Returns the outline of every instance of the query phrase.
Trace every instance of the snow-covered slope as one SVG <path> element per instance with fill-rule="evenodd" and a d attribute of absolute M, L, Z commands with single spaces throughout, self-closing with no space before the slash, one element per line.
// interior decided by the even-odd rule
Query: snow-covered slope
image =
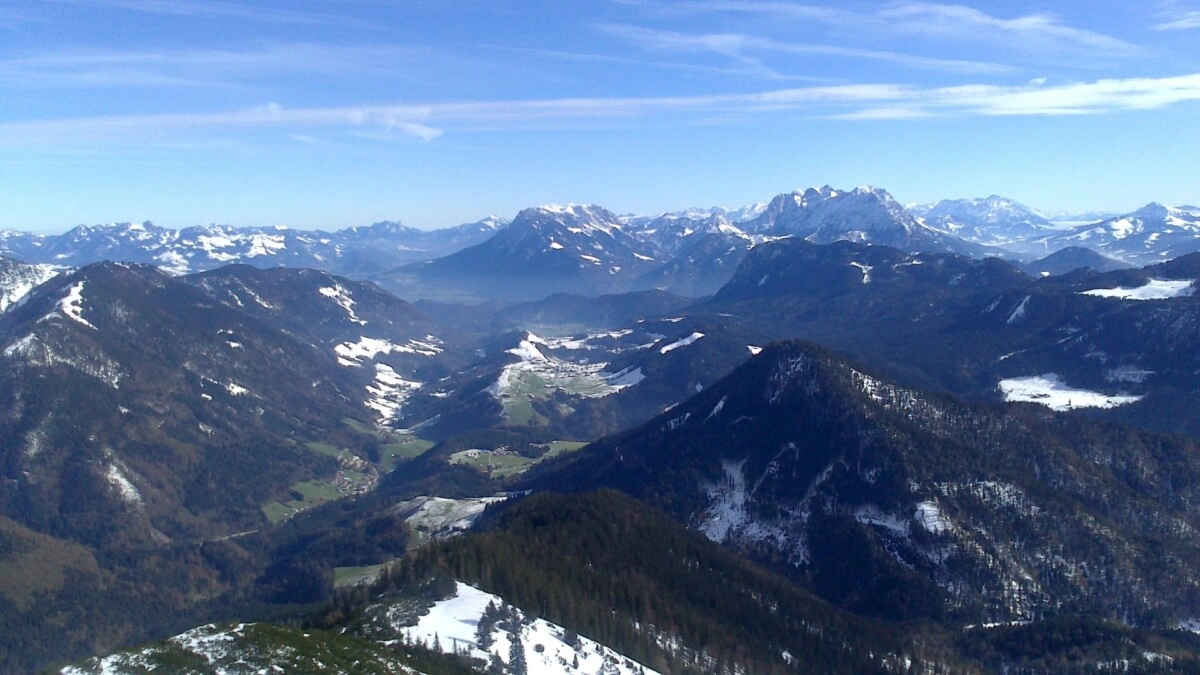
<path fill-rule="evenodd" d="M 14 305 L 20 302 L 32 289 L 57 275 L 62 269 L 58 267 L 44 264 L 29 264 L 0 257 L 0 313 L 4 312 Z"/>
<path fill-rule="evenodd" d="M 1049 251 L 1072 245 L 1085 246 L 1105 256 L 1136 265 L 1145 265 L 1165 261 L 1200 250 L 1200 208 L 1193 206 L 1168 207 L 1157 203 L 1152 203 L 1136 211 L 1096 223 L 1086 224 L 1042 238 L 1039 243 Z"/>
<path fill-rule="evenodd" d="M 440 652 L 463 653 L 489 663 L 499 662 L 506 673 L 524 672 L 530 675 L 574 675 L 600 673 L 607 675 L 657 675 L 656 671 L 639 664 L 607 647 L 542 619 L 533 617 L 505 602 L 502 598 L 458 581 L 454 596 L 436 602 L 413 626 L 394 626 L 404 641 L 423 645 Z M 524 660 L 524 670 L 514 667 L 515 660 Z"/>
<path fill-rule="evenodd" d="M 749 232 L 757 234 L 797 236 L 814 243 L 828 243 L 843 240 L 892 246 L 909 251 L 946 251 L 978 255 L 984 252 L 982 248 L 945 232 L 930 227 L 917 220 L 884 190 L 867 186 L 845 191 L 825 186 L 779 195 L 773 199 L 761 215 L 743 226 Z"/>
<path fill-rule="evenodd" d="M 953 235 L 981 245 L 1020 249 L 1023 243 L 1033 238 L 1046 235 L 1052 230 L 1052 223 L 1043 215 L 1019 202 L 996 195 L 985 198 L 946 200 L 939 202 L 923 213 L 922 219 L 926 224 Z"/>
<path fill-rule="evenodd" d="M 487 239 L 508 224 L 505 219 L 493 216 L 474 223 L 428 232 L 390 221 L 332 232 L 293 229 L 281 226 L 241 228 L 216 224 L 174 230 L 158 226 L 151 222 L 78 226 L 61 235 L 31 235 L 8 231 L 0 233 L 0 254 L 32 262 L 79 266 L 105 260 L 153 264 L 175 275 L 207 270 L 231 263 L 245 263 L 260 267 L 291 266 L 323 269 L 340 273 L 364 274 L 382 271 L 410 262 L 443 256 Z"/>

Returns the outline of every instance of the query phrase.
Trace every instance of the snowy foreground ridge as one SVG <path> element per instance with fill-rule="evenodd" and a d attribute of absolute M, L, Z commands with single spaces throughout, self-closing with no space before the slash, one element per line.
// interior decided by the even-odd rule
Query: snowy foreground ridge
<path fill-rule="evenodd" d="M 1001 380 L 998 385 L 1006 401 L 1039 403 L 1057 411 L 1062 411 L 1088 407 L 1111 408 L 1139 401 L 1143 397 L 1130 395 L 1107 395 L 1100 392 L 1068 387 L 1054 372 L 1041 375 Z"/>
<path fill-rule="evenodd" d="M 507 666 L 511 666 L 513 637 L 518 637 L 529 675 L 569 675 L 601 673 L 608 675 L 660 675 L 655 671 L 640 665 L 608 648 L 581 636 L 573 636 L 565 629 L 542 619 L 533 619 L 518 610 L 506 606 L 503 599 L 458 581 L 455 596 L 438 602 L 413 626 L 400 629 L 404 639 L 446 652 L 458 652 L 489 661 L 498 658 Z M 519 618 L 519 636 L 496 621 L 490 632 L 492 644 L 485 650 L 478 645 L 478 626 L 489 604 Z"/>

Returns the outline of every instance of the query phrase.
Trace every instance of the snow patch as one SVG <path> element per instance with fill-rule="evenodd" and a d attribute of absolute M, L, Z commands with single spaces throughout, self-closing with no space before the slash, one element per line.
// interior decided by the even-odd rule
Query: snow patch
<path fill-rule="evenodd" d="M 705 336 L 704 333 L 694 332 L 687 336 L 661 348 L 659 353 L 664 355 L 676 349 L 690 345 L 694 343 Z"/>
<path fill-rule="evenodd" d="M 67 295 L 56 303 L 56 309 L 68 318 L 92 329 L 96 329 L 95 326 L 82 317 L 82 308 L 84 281 L 79 281 L 69 287 Z"/>
<path fill-rule="evenodd" d="M 850 265 L 860 269 L 862 273 L 862 283 L 867 284 L 871 282 L 871 276 L 870 274 L 873 267 L 859 262 L 851 262 Z"/>
<path fill-rule="evenodd" d="M 710 414 L 706 417 L 705 422 L 712 418 L 720 413 L 724 406 L 729 396 L 723 396 L 714 407 Z"/>
<path fill-rule="evenodd" d="M 350 321 L 362 325 L 366 325 L 366 321 L 359 318 L 355 313 L 353 308 L 355 304 L 350 292 L 339 284 L 329 287 L 323 287 L 318 289 L 320 294 L 332 300 L 346 311 L 349 317 Z"/>
<path fill-rule="evenodd" d="M 1006 322 L 1007 324 L 1011 325 L 1024 318 L 1026 314 L 1027 306 L 1031 296 L 1026 296 L 1013 311 L 1008 318 Z"/>
<path fill-rule="evenodd" d="M 952 527 L 950 519 L 941 511 L 935 502 L 931 501 L 924 501 L 917 504 L 917 507 L 913 517 L 917 524 L 924 528 L 927 531 L 934 534 L 942 534 L 948 532 Z"/>
<path fill-rule="evenodd" d="M 5 313 L 8 309 L 22 304 L 28 293 L 41 284 L 58 275 L 58 269 L 49 265 L 30 265 L 22 270 L 15 270 L 9 273 L 0 272 L 0 313 Z"/>
<path fill-rule="evenodd" d="M 188 274 L 192 272 L 189 260 L 183 255 L 177 251 L 169 250 L 154 256 L 157 266 L 166 273 L 173 276 L 180 276 Z"/>
<path fill-rule="evenodd" d="M 486 506 L 505 500 L 504 496 L 477 498 L 453 499 L 440 497 L 422 496 L 398 504 L 391 509 L 393 513 L 403 518 L 412 528 L 414 532 L 426 533 L 430 538 L 439 539 L 458 534 L 469 529 Z"/>
<path fill-rule="evenodd" d="M 738 462 L 723 460 L 722 465 L 725 475 L 725 482 L 711 486 L 706 491 L 710 502 L 697 529 L 713 542 L 722 543 L 734 532 L 742 528 L 749 520 L 746 510 L 748 498 L 743 470 L 746 460 Z"/>
<path fill-rule="evenodd" d="M 402 353 L 432 357 L 442 352 L 441 340 L 433 336 L 428 336 L 423 340 L 410 339 L 406 345 L 399 345 L 386 340 L 379 339 L 363 336 L 356 342 L 345 342 L 333 347 L 340 365 L 351 367 L 357 367 L 381 354 Z"/>
<path fill-rule="evenodd" d="M 452 597 L 437 602 L 412 626 L 398 627 L 403 639 L 410 643 L 419 642 L 444 652 L 465 651 L 468 656 L 489 661 L 495 656 L 507 663 L 514 638 L 518 641 L 526 662 L 528 675 L 568 675 L 598 673 L 617 675 L 661 675 L 608 648 L 580 635 L 575 647 L 564 642 L 568 633 L 565 629 L 542 619 L 534 619 L 517 610 L 519 628 L 511 633 L 498 625 L 492 630 L 490 647 L 486 650 L 479 648 L 477 632 L 479 624 L 489 604 L 496 608 L 504 608 L 508 605 L 502 598 L 457 581 L 455 593 Z"/>
<path fill-rule="evenodd" d="M 1105 379 L 1109 382 L 1124 382 L 1140 384 L 1145 382 L 1150 376 L 1155 374 L 1155 371 L 1141 369 L 1134 366 L 1120 366 L 1115 368 L 1110 369 L 1105 372 Z"/>
<path fill-rule="evenodd" d="M 1104 298 L 1146 301 L 1151 300 L 1161 300 L 1191 296 L 1195 293 L 1194 280 L 1172 280 L 1150 279 L 1144 285 L 1134 288 L 1121 287 L 1110 289 L 1095 289 L 1081 292 L 1078 294 Z"/>
<path fill-rule="evenodd" d="M 398 374 L 389 366 L 385 364 L 375 364 L 376 373 L 373 382 L 365 387 L 369 396 L 364 405 L 379 414 L 379 422 L 383 424 L 395 418 L 403 405 L 412 394 L 424 385 L 419 382 L 406 380 Z"/>
<path fill-rule="evenodd" d="M 122 500 L 132 505 L 142 505 L 143 499 L 136 487 L 115 463 L 110 463 L 107 468 L 105 476 L 108 481 L 116 490 Z"/>
<path fill-rule="evenodd" d="M 898 536 L 905 538 L 909 536 L 909 523 L 904 519 L 885 512 L 873 505 L 868 504 L 857 507 L 854 512 L 854 517 L 857 522 L 864 524 L 883 528 Z"/>
<path fill-rule="evenodd" d="M 1006 401 L 1029 402 L 1042 404 L 1054 410 L 1059 411 L 1090 407 L 1111 408 L 1136 402 L 1142 399 L 1142 396 L 1126 395 L 1108 395 L 1098 392 L 1068 387 L 1054 372 L 1041 375 L 1001 380 L 998 385 Z"/>
<path fill-rule="evenodd" d="M 252 234 L 247 237 L 250 245 L 246 257 L 251 258 L 263 256 L 270 256 L 287 248 L 283 235 Z"/>
<path fill-rule="evenodd" d="M 605 379 L 609 386 L 618 390 L 633 386 L 644 380 L 645 376 L 642 372 L 640 367 L 628 367 L 616 373 L 610 374 L 600 373 L 600 376 Z"/>

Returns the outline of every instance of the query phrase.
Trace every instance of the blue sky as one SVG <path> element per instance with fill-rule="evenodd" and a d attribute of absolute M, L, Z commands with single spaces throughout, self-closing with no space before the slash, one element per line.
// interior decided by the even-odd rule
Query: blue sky
<path fill-rule="evenodd" d="M 449 226 L 542 203 L 598 203 L 618 212 L 654 213 L 694 206 L 742 206 L 798 187 L 876 185 L 905 203 L 1002 194 L 1044 210 L 1131 210 L 1149 202 L 1200 203 L 1200 0 L 942 3 L 606 0 L 497 2 L 493 0 L 184 1 L 180 0 L 11 0 L 0 3 L 0 228 L 56 232 L 78 224 L 149 220 L 171 227 L 211 223 L 333 229 L 391 219 L 426 228 Z"/>

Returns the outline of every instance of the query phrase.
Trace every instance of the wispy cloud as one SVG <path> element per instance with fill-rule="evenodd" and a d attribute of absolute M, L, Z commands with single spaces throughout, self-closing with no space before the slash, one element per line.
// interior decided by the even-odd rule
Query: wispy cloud
<path fill-rule="evenodd" d="M 851 35 L 891 36 L 900 35 L 932 36 L 965 43 L 1003 46 L 1014 51 L 1060 54 L 1067 50 L 1096 55 L 1127 56 L 1142 51 L 1137 45 L 1105 34 L 1069 25 L 1056 15 L 1041 13 L 1028 14 L 1011 18 L 1000 18 L 975 8 L 961 5 L 923 2 L 892 2 L 875 11 L 866 12 L 840 8 L 767 1 L 694 0 L 689 2 L 668 3 L 652 5 L 661 13 L 719 13 L 753 15 L 796 22 L 818 23 L 835 27 Z"/>
<path fill-rule="evenodd" d="M 650 68 L 727 76 L 743 77 L 753 74 L 761 74 L 761 70 L 751 74 L 746 67 L 735 62 L 731 65 L 721 66 L 673 61 L 636 58 L 626 55 L 589 53 L 490 44 L 481 46 L 494 50 L 578 63 L 606 63 L 624 66 L 635 66 L 642 69 Z M 784 75 L 773 72 L 768 79 L 813 82 L 831 82 L 832 78 L 803 75 Z"/>
<path fill-rule="evenodd" d="M 1161 2 L 1161 10 L 1155 15 L 1160 22 L 1153 26 L 1154 30 L 1162 31 L 1185 30 L 1200 28 L 1200 9 L 1194 5 L 1188 5 L 1177 1 Z"/>
<path fill-rule="evenodd" d="M 749 52 L 758 52 L 871 60 L 924 69 L 969 74 L 1002 73 L 1014 71 L 1012 67 L 1000 64 L 966 60 L 933 58 L 895 52 L 828 45 L 785 41 L 736 33 L 708 34 L 688 34 L 624 25 L 605 25 L 601 29 L 650 49 L 701 52 L 709 52 L 729 57 L 745 64 L 755 66 L 778 78 L 778 72 L 763 65 L 759 59 L 749 56 Z"/>
<path fill-rule="evenodd" d="M 1130 54 L 1141 50 L 1137 46 L 1114 37 L 1064 24 L 1059 18 L 1049 14 L 1030 14 L 1010 19 L 1002 19 L 971 7 L 918 2 L 894 4 L 878 13 L 878 17 L 901 30 L 929 35 L 1005 41 L 1017 40 L 1016 45 L 1032 45 L 1043 48 L 1057 48 L 1064 45 L 1071 45 L 1112 54 Z"/>
<path fill-rule="evenodd" d="M 25 54 L 0 60 L 0 78 L 6 87 L 45 88 L 241 86 L 268 76 L 304 76 L 323 75 L 344 80 L 348 77 L 404 77 L 404 65 L 418 63 L 427 54 L 426 50 L 411 47 L 363 45 L 346 46 L 303 43 L 286 43 L 261 46 L 253 49 L 205 49 L 108 51 L 92 49 L 60 50 Z"/>
<path fill-rule="evenodd" d="M 1036 116 L 1094 114 L 1158 108 L 1200 99 L 1200 73 L 1176 77 L 1111 79 L 1048 86 L 1034 82 L 1021 86 L 974 85 L 931 88 L 897 84 L 869 84 L 778 89 L 755 93 L 679 97 L 587 98 L 481 101 L 476 102 L 290 109 L 274 105 L 232 112 L 90 118 L 0 123 L 0 146 L 73 145 L 114 142 L 130 144 L 162 142 L 179 136 L 260 131 L 303 137 L 315 132 L 415 138 L 431 142 L 447 129 L 484 131 L 599 122 L 659 118 L 678 125 L 706 119 L 724 119 L 728 125 L 762 115 L 793 114 L 854 120 L 885 119 L 897 120 L 936 116 Z"/>

